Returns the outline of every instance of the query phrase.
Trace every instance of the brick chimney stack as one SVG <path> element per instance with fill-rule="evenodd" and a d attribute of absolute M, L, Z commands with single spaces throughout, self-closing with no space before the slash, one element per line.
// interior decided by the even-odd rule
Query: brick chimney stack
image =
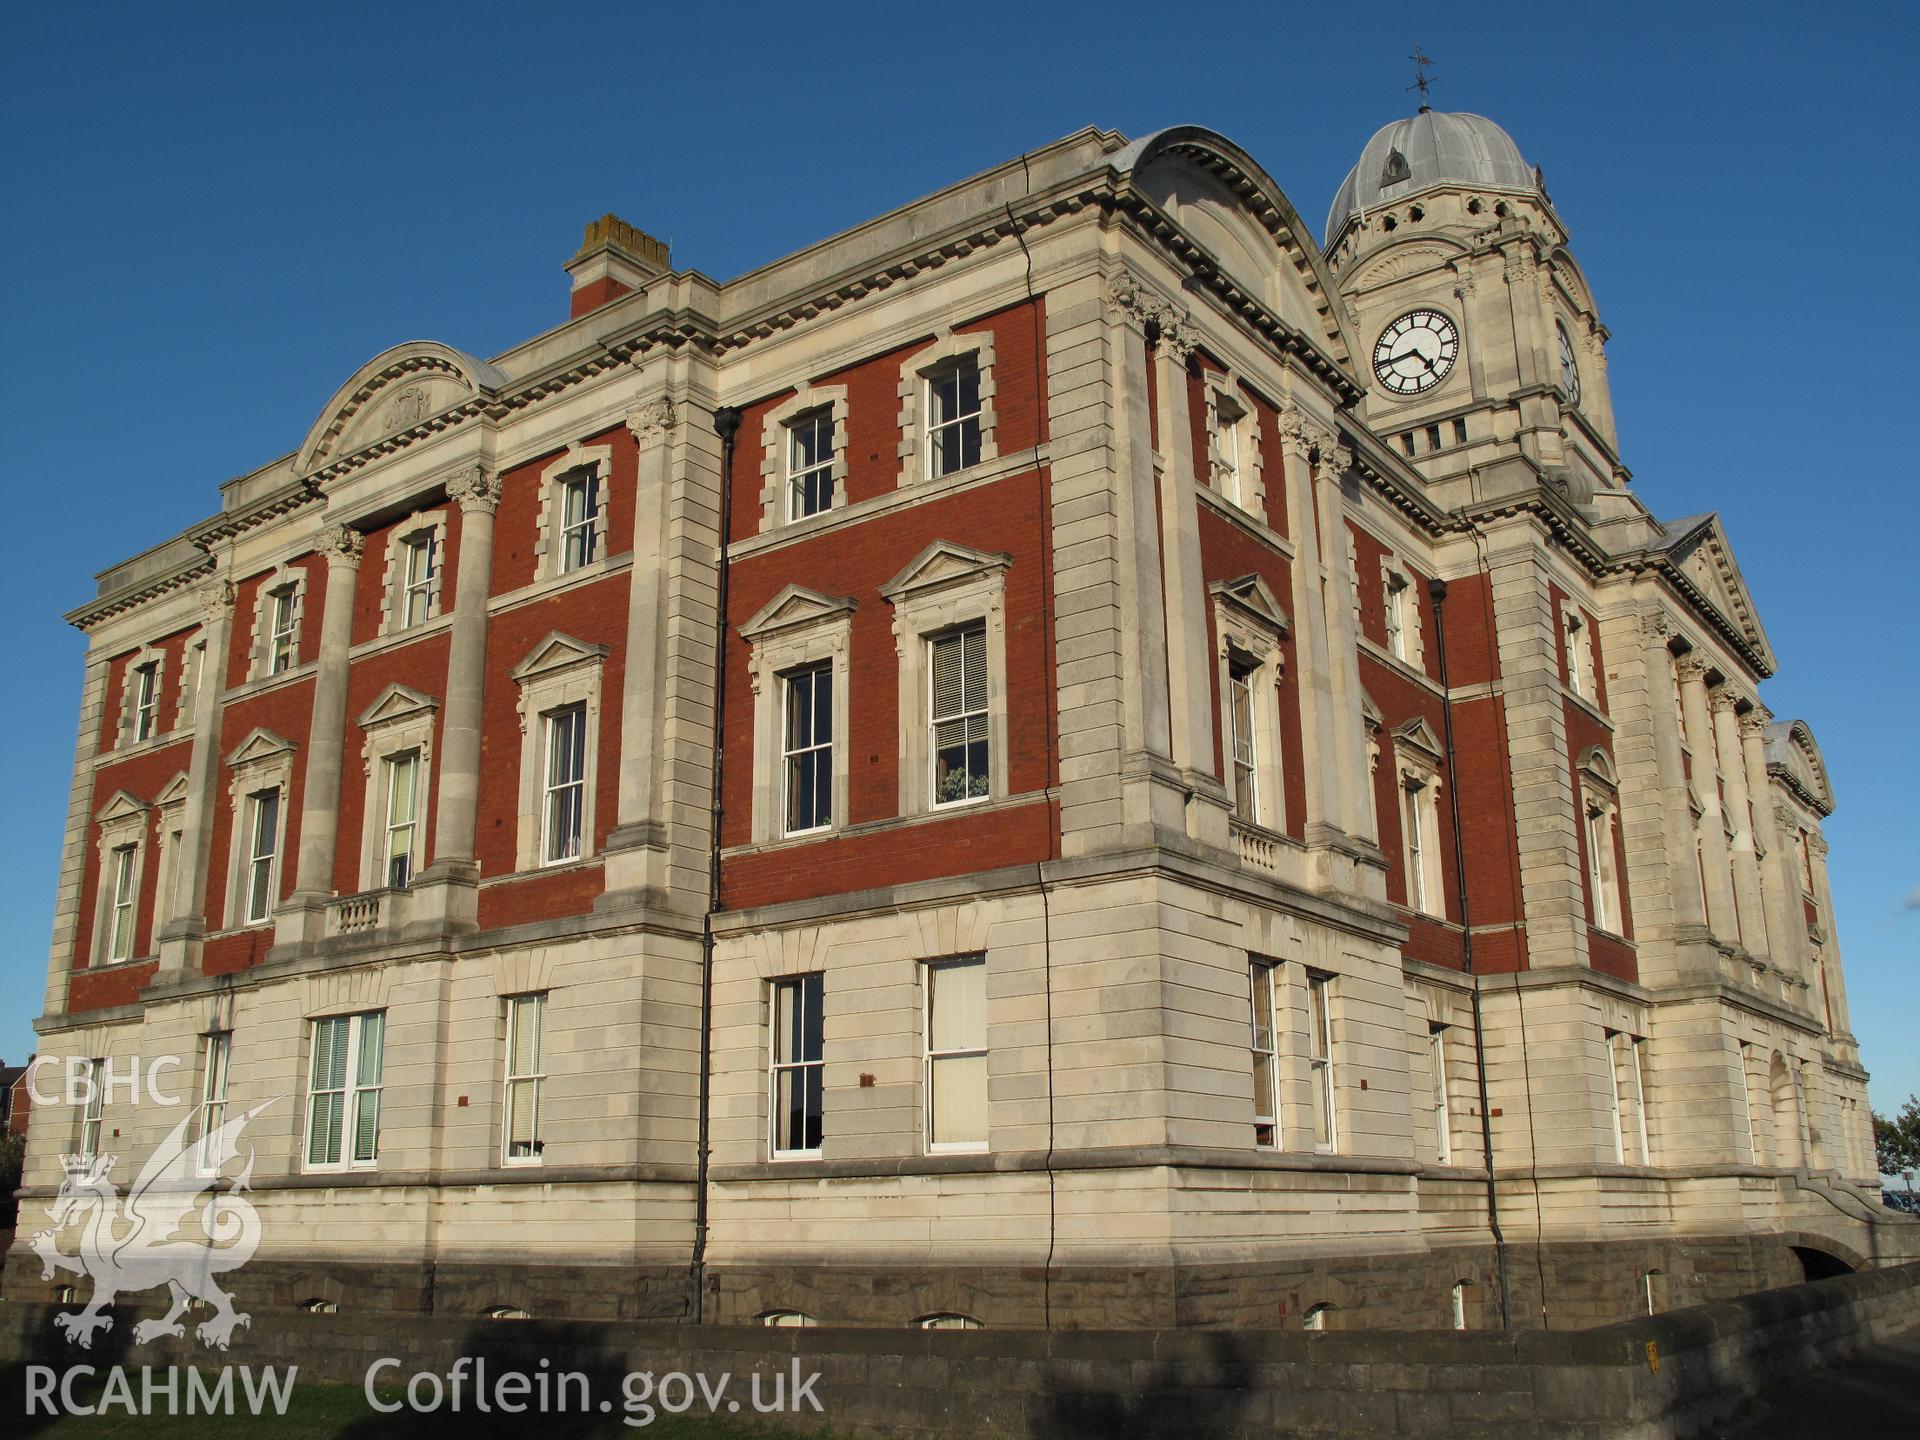
<path fill-rule="evenodd" d="M 581 249 L 565 266 L 572 278 L 570 318 L 576 318 L 639 288 L 670 268 L 667 244 L 610 213 L 586 225 Z"/>

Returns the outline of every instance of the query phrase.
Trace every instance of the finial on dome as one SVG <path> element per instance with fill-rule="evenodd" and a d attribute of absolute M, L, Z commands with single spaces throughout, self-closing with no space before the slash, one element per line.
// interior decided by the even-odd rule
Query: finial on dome
<path fill-rule="evenodd" d="M 1416 78 L 1414 84 L 1405 88 L 1409 91 L 1418 90 L 1421 98 L 1419 113 L 1427 113 L 1431 111 L 1429 90 L 1430 78 L 1427 72 L 1428 67 L 1435 63 L 1432 58 L 1425 55 L 1422 46 L 1416 42 L 1414 53 L 1407 58 L 1416 65 Z"/>

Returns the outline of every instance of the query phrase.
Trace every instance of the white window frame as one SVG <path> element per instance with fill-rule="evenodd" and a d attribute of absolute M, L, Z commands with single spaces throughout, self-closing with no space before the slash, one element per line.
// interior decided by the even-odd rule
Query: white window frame
<path fill-rule="evenodd" d="M 1583 611 L 1569 599 L 1562 601 L 1562 634 L 1565 647 L 1568 687 L 1575 695 L 1592 704 L 1597 704 L 1598 698 L 1594 651 L 1592 643 L 1591 626 Z"/>
<path fill-rule="evenodd" d="M 1418 671 L 1424 668 L 1424 638 L 1419 600 L 1419 579 L 1396 554 L 1389 553 L 1381 558 L 1381 571 L 1387 652 L 1396 659 Z"/>
<path fill-rule="evenodd" d="M 257 681 L 280 677 L 298 670 L 301 664 L 300 643 L 305 617 L 305 601 L 308 572 L 304 566 L 284 561 L 259 578 L 254 595 L 254 618 L 251 646 L 250 680 Z M 291 596 L 290 631 L 277 629 L 276 597 L 283 594 Z M 283 633 L 289 636 L 288 663 L 275 669 L 276 638 Z"/>
<path fill-rule="evenodd" d="M 139 920 L 139 906 L 153 809 L 124 790 L 117 790 L 95 816 L 98 828 L 96 897 L 90 962 L 97 967 L 142 958 L 136 955 Z M 117 938 L 125 935 L 125 954 L 118 953 Z M 124 901 L 119 890 L 123 880 L 129 888 Z M 116 924 L 116 920 L 125 920 L 124 929 Z"/>
<path fill-rule="evenodd" d="M 754 750 L 751 834 L 756 845 L 830 833 L 848 824 L 848 769 L 845 741 L 849 727 L 851 617 L 857 605 L 851 598 L 830 596 L 795 585 L 787 585 L 738 630 L 749 647 L 749 679 L 754 709 Z M 800 831 L 787 830 L 787 676 L 823 664 L 830 666 L 832 679 L 832 774 L 828 823 Z"/>
<path fill-rule="evenodd" d="M 902 362 L 898 392 L 900 403 L 899 486 L 949 480 L 997 459 L 997 419 L 993 332 L 985 330 L 956 334 L 946 332 Z M 979 456 L 974 465 L 936 476 L 933 469 L 931 381 L 949 367 L 965 361 L 970 355 L 979 374 Z"/>
<path fill-rule="evenodd" d="M 187 772 L 181 771 L 161 791 L 153 804 L 159 820 L 155 829 L 157 844 L 155 895 L 153 909 L 153 922 L 155 937 L 174 917 L 175 891 L 184 840 L 185 804 L 188 782 Z"/>
<path fill-rule="evenodd" d="M 543 1120 L 549 992 L 539 991 L 504 997 L 506 1010 L 506 1041 L 504 1063 L 501 1151 L 503 1165 L 513 1166 L 541 1165 L 544 1161 L 544 1140 L 541 1134 Z M 532 1090 L 532 1128 L 527 1140 L 530 1148 L 524 1153 L 516 1155 L 513 1128 L 514 1103 L 517 1087 Z M 535 1026 L 531 1067 L 523 1071 L 516 1069 L 519 1029 L 529 1021 Z"/>
<path fill-rule="evenodd" d="M 227 896 L 227 925 L 231 930 L 272 924 L 284 885 L 284 863 L 289 815 L 294 744 L 263 729 L 256 729 L 228 756 L 230 833 Z M 273 849 L 273 877 L 270 883 L 272 903 L 265 919 L 250 919 L 250 877 L 255 821 L 254 798 L 271 789 L 279 793 Z"/>
<path fill-rule="evenodd" d="M 393 634 L 423 627 L 443 615 L 445 594 L 447 510 L 441 508 L 416 513 L 394 527 L 387 542 L 383 589 L 385 600 L 382 633 Z M 428 553 L 430 570 L 425 578 L 416 580 L 411 569 L 413 557 L 423 546 Z M 412 600 L 417 593 L 422 599 L 422 615 L 414 618 Z"/>
<path fill-rule="evenodd" d="M 139 846 L 136 842 L 114 847 L 110 853 L 112 890 L 110 901 L 108 952 L 107 959 L 110 964 L 132 959 L 138 919 Z"/>
<path fill-rule="evenodd" d="M 1203 370 L 1203 396 L 1207 452 L 1204 458 L 1203 484 L 1223 501 L 1265 523 L 1264 451 L 1262 446 L 1259 416 L 1254 399 L 1237 371 Z M 1175 367 L 1174 383 L 1186 383 Z"/>
<path fill-rule="evenodd" d="M 587 772 L 586 755 L 589 734 L 585 702 L 577 700 L 543 713 L 540 718 L 543 737 L 541 770 L 539 864 L 543 867 L 577 862 L 591 845 L 584 831 Z M 557 850 L 554 822 L 556 802 L 567 792 L 577 792 L 579 798 L 574 808 L 575 822 L 580 828 L 567 845 Z M 556 760 L 563 735 L 577 739 L 579 773 L 556 778 Z"/>
<path fill-rule="evenodd" d="M 1594 746 L 1580 760 L 1582 847 L 1586 854 L 1590 925 L 1610 935 L 1624 936 L 1625 916 L 1617 850 L 1619 804 L 1615 772 L 1605 752 Z"/>
<path fill-rule="evenodd" d="M 1261 823 L 1260 751 L 1255 690 L 1261 667 L 1257 661 L 1230 650 L 1227 659 L 1226 749 L 1231 782 L 1228 788 L 1234 817 L 1251 823 Z"/>
<path fill-rule="evenodd" d="M 1736 1041 L 1736 1062 L 1739 1068 L 1739 1092 L 1745 1133 L 1749 1146 L 1749 1162 L 1755 1165 L 1764 1164 L 1764 1154 L 1752 1098 L 1753 1073 L 1751 1059 L 1753 1047 L 1749 1041 Z"/>
<path fill-rule="evenodd" d="M 936 1111 L 938 1076 L 943 1062 L 976 1059 L 986 1062 L 990 1054 L 986 986 L 988 975 L 986 957 L 978 954 L 924 962 L 922 968 L 923 1131 L 927 1153 L 976 1153 L 988 1150 L 990 1133 L 990 1101 L 983 1090 L 981 1120 L 984 1133 L 977 1139 L 942 1141 L 936 1139 Z M 978 1045 L 935 1049 L 935 1024 L 941 975 L 964 970 L 978 970 L 982 989 L 981 1031 Z"/>
<path fill-rule="evenodd" d="M 1277 832 L 1285 829 L 1286 779 L 1282 756 L 1279 690 L 1285 677 L 1283 640 L 1290 622 L 1263 579 L 1250 575 L 1210 585 L 1214 621 L 1217 712 L 1222 729 L 1222 757 L 1226 773 L 1222 777 L 1236 822 Z M 1251 705 L 1253 795 L 1240 796 L 1233 726 L 1235 702 L 1233 670 L 1246 669 L 1246 692 Z"/>
<path fill-rule="evenodd" d="M 612 446 L 575 446 L 542 470 L 540 485 L 542 499 L 540 532 L 535 543 L 537 578 L 550 579 L 592 573 L 604 568 L 608 559 L 608 517 L 611 504 Z M 580 478 L 583 471 L 590 471 L 596 484 L 597 509 L 590 523 L 591 556 L 578 565 L 566 565 L 568 523 L 566 519 L 567 491 L 570 483 Z"/>
<path fill-rule="evenodd" d="M 277 903 L 281 866 L 285 792 L 278 785 L 248 793 L 242 857 L 243 889 L 242 922 L 250 926 L 271 923 Z M 264 905 L 255 904 L 262 886 L 260 878 L 264 874 Z M 269 798 L 273 809 L 268 813 Z"/>
<path fill-rule="evenodd" d="M 83 1160 L 92 1160 L 99 1156 L 105 1109 L 105 1058 L 92 1058 L 87 1061 L 85 1094 L 81 1111 L 78 1153 Z"/>
<path fill-rule="evenodd" d="M 1451 1287 L 1451 1308 L 1452 1328 L 1456 1330 L 1468 1330 L 1467 1302 L 1468 1294 L 1472 1287 L 1472 1281 L 1460 1280 Z"/>
<path fill-rule="evenodd" d="M 1406 882 L 1408 908 L 1436 919 L 1447 919 L 1444 871 L 1439 824 L 1440 778 L 1440 743 L 1424 720 L 1417 719 L 1397 727 L 1393 733 L 1397 789 L 1399 793 L 1403 872 Z"/>
<path fill-rule="evenodd" d="M 1436 1161 L 1442 1165 L 1453 1164 L 1452 1120 L 1447 1062 L 1446 1032 L 1449 1027 L 1442 1023 L 1434 1022 L 1429 1024 L 1429 1057 L 1431 1084 L 1431 1110 L 1435 1136 Z"/>
<path fill-rule="evenodd" d="M 151 740 L 158 734 L 162 661 L 157 659 L 136 666 L 133 671 L 136 690 L 134 702 L 133 740 L 136 744 Z"/>
<path fill-rule="evenodd" d="M 989 554 L 947 541 L 935 541 L 880 590 L 894 610 L 893 629 L 898 665 L 899 812 L 904 816 L 951 812 L 1008 798 L 1009 768 L 1005 582 L 1013 558 L 1005 553 Z M 983 625 L 987 692 L 986 726 L 989 757 L 987 794 L 935 804 L 931 640 L 975 624 Z"/>
<path fill-rule="evenodd" d="M 386 1011 L 371 1011 L 309 1017 L 305 1119 L 301 1152 L 302 1170 L 308 1174 L 377 1169 L 379 1160 L 379 1132 L 383 1119 Z M 342 1023 L 346 1025 L 347 1043 L 341 1086 L 321 1088 L 316 1084 L 316 1064 L 323 1029 Z M 321 1096 L 342 1096 L 337 1160 L 313 1159 L 315 1103 Z M 360 1157 L 360 1097 L 372 1094 L 374 1139 L 371 1156 Z M 363 1082 L 360 1071 L 369 1028 L 377 1029 L 375 1056 L 377 1071 L 371 1083 Z"/>
<path fill-rule="evenodd" d="M 413 836 L 409 877 L 418 876 L 428 855 L 431 785 L 438 700 L 402 684 L 390 684 L 355 721 L 364 735 L 361 751 L 364 781 L 359 879 L 362 892 L 390 888 L 389 824 L 392 810 L 393 761 L 403 755 L 415 756 Z"/>
<path fill-rule="evenodd" d="M 821 1077 L 821 1139 L 825 1137 L 825 1084 L 824 972 L 816 971 L 772 977 L 767 994 L 767 1079 L 768 1153 L 772 1160 L 787 1160 L 820 1158 L 822 1146 L 786 1148 L 780 1144 L 779 1080 L 783 1073 L 817 1069 Z M 779 1034 L 783 1017 L 782 997 L 789 988 L 804 1001 L 809 981 L 819 981 L 821 1020 L 821 1053 L 817 1059 L 779 1060 Z"/>
<path fill-rule="evenodd" d="M 1248 956 L 1249 1041 L 1253 1088 L 1253 1123 L 1255 1147 L 1265 1150 L 1283 1149 L 1284 1132 L 1280 1046 L 1282 963 L 1266 957 Z M 1261 1076 L 1264 1067 L 1270 1112 L 1263 1112 L 1260 1106 Z M 1262 1004 L 1262 982 L 1266 997 Z"/>
<path fill-rule="evenodd" d="M 770 409 L 762 418 L 760 521 L 759 529 L 762 533 L 845 508 L 848 502 L 847 489 L 848 458 L 847 453 L 848 394 L 846 385 L 805 385 L 783 403 Z M 827 461 L 829 484 L 828 504 L 812 516 L 796 516 L 791 501 L 793 427 L 800 421 L 823 413 L 832 427 L 832 447 Z"/>
<path fill-rule="evenodd" d="M 1309 1084 L 1314 1087 L 1309 1097 L 1310 1109 L 1314 1117 L 1314 1148 L 1317 1153 L 1338 1153 L 1339 1138 L 1334 1041 L 1334 975 L 1309 970 L 1306 977 L 1306 1053 Z M 1324 1137 L 1320 1123 L 1322 1105 L 1325 1118 Z"/>
<path fill-rule="evenodd" d="M 1642 1050 L 1645 1038 L 1623 1031 L 1608 1029 L 1604 1031 L 1608 1060 L 1615 1156 L 1617 1163 L 1643 1165 L 1651 1164 L 1647 1130 Z M 1628 1159 L 1628 1144 L 1630 1137 L 1635 1145 L 1634 1158 Z"/>
<path fill-rule="evenodd" d="M 926 649 L 925 670 L 928 688 L 926 698 L 928 771 L 926 777 L 927 808 L 931 811 L 956 809 L 993 799 L 994 771 L 1004 768 L 1005 754 L 994 750 L 990 691 L 993 681 L 986 622 L 983 617 L 922 638 Z M 941 751 L 939 736 L 942 726 L 963 725 L 961 749 L 968 762 L 966 792 L 950 798 L 942 798 L 938 768 Z M 961 675 L 959 708 L 941 714 L 935 682 L 940 648 L 959 644 Z M 988 749 L 986 785 L 979 794 L 970 793 L 974 788 L 970 760 L 976 721 L 983 732 Z M 966 675 L 968 656 L 977 653 L 981 670 L 980 705 L 968 704 Z M 978 651 L 969 640 L 978 635 Z"/>
<path fill-rule="evenodd" d="M 209 1140 L 225 1121 L 228 1101 L 232 1036 L 230 1031 L 210 1031 L 203 1035 L 197 1121 L 198 1162 L 203 1173 L 210 1172 L 219 1158 L 211 1152 Z"/>
<path fill-rule="evenodd" d="M 588 643 L 551 631 L 510 674 L 519 689 L 518 711 L 522 735 L 516 855 L 519 871 L 586 862 L 596 857 L 596 801 L 600 764 L 600 733 L 603 673 L 608 647 Z M 580 853 L 563 861 L 546 859 L 547 789 L 550 738 L 547 716 L 575 705 L 582 706 L 586 725 Z"/>
<path fill-rule="evenodd" d="M 120 705 L 116 746 L 126 748 L 151 743 L 163 733 L 160 710 L 166 674 L 166 656 L 163 649 L 148 644 L 127 658 L 121 681 Z M 148 727 L 143 735 L 141 728 L 143 716 Z"/>
<path fill-rule="evenodd" d="M 805 663 L 780 673 L 781 705 L 781 834 L 788 838 L 821 833 L 833 829 L 835 795 L 840 767 L 836 758 L 837 734 L 834 723 L 838 700 L 834 661 L 830 657 Z M 811 824 L 796 824 L 794 780 L 798 766 L 812 766 L 823 752 L 826 759 L 825 818 Z M 807 690 L 807 703 L 813 726 L 805 743 L 795 746 L 795 693 L 804 680 Z M 821 740 L 818 724 L 817 688 L 823 679 L 828 687 L 828 706 L 825 718 L 826 738 Z"/>

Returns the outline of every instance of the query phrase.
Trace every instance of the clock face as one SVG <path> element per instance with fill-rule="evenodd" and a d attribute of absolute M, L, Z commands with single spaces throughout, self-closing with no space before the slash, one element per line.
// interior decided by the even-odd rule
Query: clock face
<path fill-rule="evenodd" d="M 1382 386 L 1394 395 L 1408 396 L 1424 393 L 1439 385 L 1451 371 L 1459 355 L 1459 331 L 1448 317 L 1430 309 L 1417 309 L 1397 319 L 1382 332 L 1373 352 L 1373 369 Z"/>
<path fill-rule="evenodd" d="M 1573 342 L 1564 322 L 1555 321 L 1558 346 L 1561 384 L 1571 403 L 1578 405 L 1581 396 L 1580 379 Z"/>

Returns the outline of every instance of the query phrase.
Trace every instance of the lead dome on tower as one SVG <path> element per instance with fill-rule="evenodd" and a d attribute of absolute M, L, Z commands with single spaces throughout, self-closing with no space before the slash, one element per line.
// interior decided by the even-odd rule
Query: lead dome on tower
<path fill-rule="evenodd" d="M 1535 173 L 1507 132 L 1489 118 L 1474 114 L 1423 110 L 1415 116 L 1390 122 L 1371 137 L 1339 188 L 1327 220 L 1324 242 L 1329 249 L 1343 224 L 1360 211 L 1409 196 L 1439 184 L 1458 184 L 1495 191 L 1532 193 L 1539 187 Z"/>

